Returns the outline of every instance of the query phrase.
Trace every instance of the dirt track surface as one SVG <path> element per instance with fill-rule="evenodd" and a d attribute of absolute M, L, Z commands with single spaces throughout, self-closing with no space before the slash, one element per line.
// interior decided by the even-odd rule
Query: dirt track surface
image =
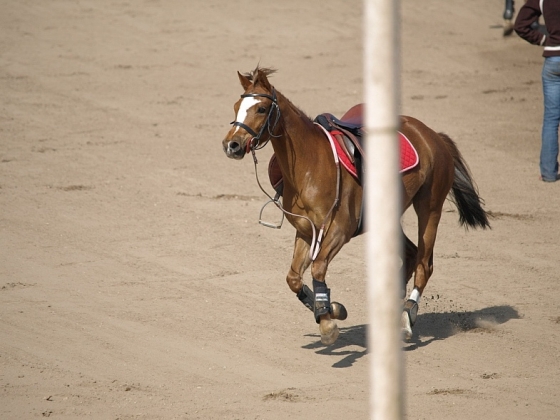
<path fill-rule="evenodd" d="M 233 117 L 232 107 L 241 91 L 235 71 L 250 71 L 258 63 L 279 69 L 271 82 L 311 117 L 326 111 L 339 115 L 362 99 L 362 10 L 346 8 L 344 1 L 231 2 L 222 0 L 190 1 L 9 1 L 3 2 L 0 20 L 0 419 L 52 418 L 63 419 L 368 419 L 368 409 L 364 237 L 349 243 L 332 263 L 327 280 L 334 298 L 348 306 L 349 316 L 334 347 L 321 346 L 313 317 L 290 292 L 284 281 L 290 263 L 294 230 L 286 224 L 279 232 L 257 225 L 258 212 L 265 199 L 256 185 L 252 160 L 232 161 L 222 151 L 221 142 Z M 404 345 L 406 364 L 406 410 L 408 419 L 554 419 L 559 415 L 560 311 L 558 301 L 560 184 L 544 184 L 537 179 L 542 103 L 540 79 L 541 51 L 514 36 L 502 39 L 502 2 L 471 1 L 403 0 L 402 5 L 402 111 L 453 137 L 468 161 L 488 209 L 494 215 L 491 232 L 464 232 L 453 207 L 447 204 L 435 249 L 435 272 L 427 288 L 412 342 Z M 413 231 L 413 218 L 405 215 L 405 226 Z M 261 151 L 261 162 L 267 162 L 269 149 Z"/>

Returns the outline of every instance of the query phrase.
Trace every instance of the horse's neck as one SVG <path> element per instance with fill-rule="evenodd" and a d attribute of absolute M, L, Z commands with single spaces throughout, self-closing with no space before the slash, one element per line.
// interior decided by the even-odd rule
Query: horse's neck
<path fill-rule="evenodd" d="M 298 177 L 302 172 L 307 172 L 310 164 L 319 164 L 322 149 L 328 145 L 321 129 L 314 124 L 309 118 L 283 97 L 279 97 L 279 105 L 281 110 L 282 120 L 280 126 L 280 137 L 272 139 L 272 144 L 285 181 L 294 183 Z"/>

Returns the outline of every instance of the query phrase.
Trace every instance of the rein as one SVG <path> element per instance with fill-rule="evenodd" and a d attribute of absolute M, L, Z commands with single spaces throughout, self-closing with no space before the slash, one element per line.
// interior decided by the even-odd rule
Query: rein
<path fill-rule="evenodd" d="M 329 132 L 320 125 L 315 123 L 324 131 L 330 143 L 337 171 L 337 175 L 336 196 L 334 201 L 323 221 L 318 236 L 315 225 L 309 217 L 292 213 L 284 209 L 280 201 L 280 194 L 276 194 L 274 198 L 264 189 L 260 182 L 258 174 L 258 160 L 256 155 L 256 151 L 262 148 L 270 141 L 271 137 L 278 138 L 282 135 L 274 135 L 273 132 L 280 120 L 281 114 L 278 104 L 275 90 L 273 88 L 272 95 L 262 94 L 247 94 L 241 95 L 242 98 L 247 97 L 265 97 L 273 101 L 265 122 L 261 128 L 258 134 L 251 128 L 241 122 L 233 121 L 232 125 L 242 127 L 254 137 L 247 144 L 247 152 L 251 152 L 253 158 L 255 169 L 255 175 L 257 183 L 262 192 L 270 199 L 261 210 L 261 215 L 264 208 L 271 202 L 282 212 L 283 216 L 288 215 L 305 219 L 310 223 L 312 230 L 312 239 L 309 252 L 310 260 L 315 260 L 321 247 L 321 242 L 324 235 L 325 228 L 327 221 L 330 217 L 340 201 L 340 186 L 341 180 L 340 163 L 333 139 Z M 269 136 L 264 143 L 258 146 L 258 142 L 267 126 Z M 265 226 L 278 229 L 282 227 L 282 222 L 278 225 L 274 225 L 259 220 L 259 223 Z M 270 120 L 273 110 L 276 110 L 276 117 L 271 129 Z"/>

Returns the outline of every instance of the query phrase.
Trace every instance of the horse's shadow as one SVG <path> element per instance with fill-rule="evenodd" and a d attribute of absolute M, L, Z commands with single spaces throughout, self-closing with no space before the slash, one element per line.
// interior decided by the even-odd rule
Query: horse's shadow
<path fill-rule="evenodd" d="M 319 334 L 306 334 L 305 337 L 311 337 L 319 339 L 301 347 L 303 348 L 316 350 L 317 354 L 336 356 L 344 356 L 342 359 L 334 363 L 331 367 L 340 368 L 344 368 L 352 366 L 357 360 L 365 355 L 367 351 L 366 330 L 367 326 L 363 324 L 359 325 L 339 328 L 340 333 L 336 342 L 330 346 L 326 346 L 321 343 Z M 356 346 L 363 348 L 363 350 L 349 349 L 349 347 Z"/>
<path fill-rule="evenodd" d="M 404 351 L 412 351 L 430 344 L 434 341 L 443 340 L 457 334 L 471 331 L 490 332 L 494 331 L 496 326 L 521 317 L 516 309 L 508 305 L 485 308 L 480 310 L 463 312 L 448 312 L 419 314 L 413 332 L 413 338 L 402 346 Z M 342 327 L 337 341 L 332 346 L 325 346 L 318 340 L 301 347 L 313 350 L 318 354 L 343 357 L 331 366 L 335 368 L 345 368 L 350 367 L 359 359 L 367 353 L 367 325 L 363 324 L 349 327 Z M 319 338 L 319 334 L 306 334 L 307 337 Z M 364 350 L 350 349 L 354 346 L 360 347 Z"/>
<path fill-rule="evenodd" d="M 418 316 L 418 320 L 414 330 L 412 339 L 404 346 L 404 351 L 409 351 L 429 345 L 431 342 L 445 339 L 454 335 L 471 331 L 477 331 L 489 333 L 496 331 L 496 327 L 507 322 L 512 319 L 519 319 L 521 317 L 516 309 L 508 305 L 500 305 L 474 311 L 460 312 L 426 313 Z"/>

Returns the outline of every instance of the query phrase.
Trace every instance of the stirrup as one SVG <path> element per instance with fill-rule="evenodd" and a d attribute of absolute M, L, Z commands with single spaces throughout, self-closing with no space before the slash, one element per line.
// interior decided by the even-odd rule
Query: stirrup
<path fill-rule="evenodd" d="M 280 194 L 277 193 L 274 198 L 265 203 L 262 207 L 260 211 L 259 218 L 259 224 L 263 225 L 263 226 L 276 229 L 280 229 L 282 226 L 284 219 L 284 212 L 281 212 L 282 216 L 280 222 L 278 223 L 269 222 L 263 221 L 262 217 L 264 209 L 269 205 L 269 204 L 274 203 L 277 207 L 281 205 L 279 202 Z"/>

